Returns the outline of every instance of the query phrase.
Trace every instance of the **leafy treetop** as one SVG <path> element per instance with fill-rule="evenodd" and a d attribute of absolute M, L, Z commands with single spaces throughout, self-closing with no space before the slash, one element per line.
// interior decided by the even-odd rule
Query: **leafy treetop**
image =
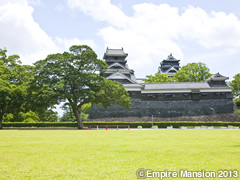
<path fill-rule="evenodd" d="M 234 79 L 231 83 L 230 81 L 230 86 L 234 87 L 233 88 L 233 92 L 236 96 L 240 94 L 240 73 L 236 74 L 234 77 Z"/>
<path fill-rule="evenodd" d="M 147 79 L 143 79 L 144 82 L 147 83 L 160 83 L 169 82 L 173 82 L 173 79 L 166 74 L 161 74 L 158 72 L 157 74 L 156 72 L 154 76 L 152 75 L 145 76 L 147 77 Z"/>
<path fill-rule="evenodd" d="M 122 84 L 109 80 L 107 80 L 96 73 L 98 72 L 102 72 L 107 69 L 107 65 L 105 62 L 98 59 L 96 54 L 89 46 L 83 45 L 79 46 L 75 45 L 70 47 L 70 52 L 66 52 L 62 53 L 48 55 L 46 59 L 39 61 L 35 63 L 36 67 L 35 76 L 35 84 L 36 88 L 42 89 L 40 96 L 47 102 L 62 102 L 69 101 L 65 104 L 71 107 L 76 118 L 78 123 L 78 128 L 83 128 L 81 117 L 82 106 L 87 103 L 98 104 L 102 105 L 105 107 L 109 106 L 112 104 L 118 104 L 126 108 L 130 108 L 130 98 L 128 94 Z"/>
<path fill-rule="evenodd" d="M 210 71 L 208 67 L 203 63 L 199 62 L 200 63 L 190 63 L 182 67 L 178 72 L 173 75 L 173 79 L 177 82 L 202 82 L 211 77 L 212 74 L 208 71 Z"/>

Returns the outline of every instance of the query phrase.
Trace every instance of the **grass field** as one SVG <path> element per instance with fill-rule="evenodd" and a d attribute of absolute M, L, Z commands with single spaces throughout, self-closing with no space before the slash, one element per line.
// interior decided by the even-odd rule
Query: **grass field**
<path fill-rule="evenodd" d="M 98 179 L 137 179 L 136 172 L 139 168 L 151 169 L 155 171 L 162 171 L 166 169 L 170 171 L 178 171 L 181 169 L 187 169 L 190 171 L 203 170 L 216 172 L 220 169 L 235 169 L 240 170 L 240 130 L 142 130 L 136 131 L 132 130 L 128 131 L 105 131 L 107 130 L 99 131 L 59 130 L 0 130 L 0 179 Z M 235 178 L 221 178 L 224 179 L 237 179 Z M 175 178 L 179 180 L 184 178 Z"/>

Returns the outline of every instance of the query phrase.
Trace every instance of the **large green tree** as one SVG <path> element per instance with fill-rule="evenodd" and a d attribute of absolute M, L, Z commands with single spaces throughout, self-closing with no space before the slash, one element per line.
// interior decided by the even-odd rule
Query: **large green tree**
<path fill-rule="evenodd" d="M 108 80 L 98 75 L 97 72 L 102 72 L 107 69 L 107 65 L 105 62 L 98 59 L 96 54 L 90 47 L 85 45 L 77 46 L 70 46 L 70 52 L 66 52 L 62 53 L 48 55 L 46 59 L 39 61 L 35 63 L 36 68 L 35 75 L 35 85 L 37 88 L 42 89 L 41 96 L 44 96 L 43 101 L 48 102 L 48 101 L 52 102 L 57 101 L 58 103 L 67 101 L 66 104 L 71 107 L 74 114 L 78 123 L 78 128 L 82 130 L 83 126 L 81 117 L 82 107 L 83 105 L 88 103 L 104 105 L 102 106 L 106 107 L 112 104 L 118 104 L 126 108 L 130 108 L 130 98 L 128 94 L 123 85 L 119 83 L 114 81 Z"/>
<path fill-rule="evenodd" d="M 233 88 L 233 92 L 235 96 L 239 95 L 240 93 L 240 73 L 236 74 L 234 77 L 234 79 L 231 83 L 230 81 L 230 86 L 234 87 Z"/>
<path fill-rule="evenodd" d="M 24 100 L 26 96 L 30 75 L 28 70 L 32 68 L 30 67 L 32 66 L 22 65 L 18 55 L 15 55 L 7 56 L 6 53 L 8 51 L 0 49 L 0 128 L 2 128 L 2 123 L 4 115 L 8 114 L 12 116 L 22 109 L 24 104 Z"/>
<path fill-rule="evenodd" d="M 173 79 L 166 74 L 161 74 L 158 72 L 159 73 L 155 73 L 155 75 L 147 75 L 145 80 L 144 78 L 143 81 L 146 83 L 160 83 L 169 82 L 173 82 Z"/>
<path fill-rule="evenodd" d="M 173 79 L 177 82 L 202 82 L 211 77 L 212 73 L 211 75 L 209 68 L 203 63 L 199 62 L 200 63 L 190 63 L 182 67 L 178 72 L 173 75 Z"/>

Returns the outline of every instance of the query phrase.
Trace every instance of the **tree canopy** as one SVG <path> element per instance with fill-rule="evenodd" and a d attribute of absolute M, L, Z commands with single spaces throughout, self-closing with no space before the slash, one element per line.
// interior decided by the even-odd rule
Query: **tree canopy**
<path fill-rule="evenodd" d="M 230 81 L 230 86 L 234 87 L 233 88 L 233 91 L 234 95 L 237 95 L 235 96 L 240 95 L 240 73 L 236 74 L 234 77 L 234 79 L 231 83 Z"/>
<path fill-rule="evenodd" d="M 7 50 L 0 49 L 0 128 L 2 128 L 2 121 L 9 122 L 19 122 L 23 121 L 28 122 L 44 121 L 45 120 L 57 121 L 57 113 L 52 111 L 46 107 L 42 107 L 38 105 L 36 105 L 34 101 L 31 101 L 35 98 L 33 97 L 34 93 L 30 86 L 34 76 L 33 77 L 34 66 L 26 65 L 22 65 L 20 59 L 19 55 L 14 55 L 6 56 Z M 49 114 L 48 118 L 45 117 Z"/>
<path fill-rule="evenodd" d="M 173 82 L 173 79 L 166 74 L 161 74 L 158 72 L 159 73 L 155 73 L 155 75 L 147 75 L 146 78 L 148 79 L 144 79 L 142 80 L 146 83 L 160 83 L 169 82 Z"/>
<path fill-rule="evenodd" d="M 83 45 L 79 46 L 75 45 L 70 47 L 70 52 L 67 52 L 48 55 L 46 59 L 39 61 L 35 63 L 36 68 L 35 73 L 35 87 L 42 90 L 41 94 L 39 94 L 45 102 L 58 103 L 67 101 L 66 104 L 70 106 L 77 120 L 79 129 L 83 129 L 83 125 L 81 117 L 82 107 L 85 104 L 89 103 L 102 105 L 106 107 L 112 104 L 118 104 L 126 108 L 130 108 L 130 98 L 127 92 L 121 83 L 105 79 L 104 77 L 99 76 L 98 72 L 102 72 L 107 69 L 107 64 L 103 61 L 98 59 L 96 54 L 89 46 Z"/>
<path fill-rule="evenodd" d="M 173 79 L 177 82 L 202 82 L 211 77 L 212 74 L 208 71 L 210 71 L 208 67 L 203 63 L 199 62 L 200 63 L 190 63 L 182 67 L 178 72 L 173 75 Z"/>
<path fill-rule="evenodd" d="M 2 125 L 3 117 L 9 113 L 7 119 L 11 119 L 10 116 L 13 116 L 13 113 L 15 113 L 20 109 L 23 107 L 24 99 L 26 95 L 26 91 L 28 83 L 29 74 L 27 70 L 31 67 L 29 66 L 24 65 L 26 66 L 21 65 L 21 62 L 18 55 L 12 55 L 8 57 L 7 58 L 6 52 L 8 51 L 0 49 L 0 128 L 2 128 Z"/>

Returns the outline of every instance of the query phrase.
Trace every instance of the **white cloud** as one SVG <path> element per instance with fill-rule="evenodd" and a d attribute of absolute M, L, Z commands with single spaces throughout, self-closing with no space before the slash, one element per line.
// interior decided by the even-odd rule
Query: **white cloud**
<path fill-rule="evenodd" d="M 65 6 L 62 4 L 58 4 L 55 8 L 56 11 L 60 13 L 65 9 Z"/>
<path fill-rule="evenodd" d="M 0 37 L 1 41 L 0 44 L 1 48 L 6 47 L 10 54 L 12 53 L 20 55 L 21 58 L 24 64 L 30 64 L 35 61 L 45 57 L 47 53 L 56 52 L 58 48 L 51 38 L 40 28 L 39 24 L 35 22 L 32 16 L 33 10 L 34 10 L 31 6 L 27 5 L 26 1 L 21 3 L 17 3 L 13 2 L 9 2 L 0 6 L 0 26 L 5 28 L 0 28 Z"/>
<path fill-rule="evenodd" d="M 182 30 L 181 35 L 187 39 L 197 40 L 200 44 L 206 48 L 210 48 L 222 46 L 226 45 L 236 47 L 240 47 L 240 22 L 238 18 L 233 14 L 228 15 L 223 12 L 212 12 L 208 14 L 203 10 L 199 8 L 190 7 L 181 15 L 181 23 L 183 27 Z"/>
<path fill-rule="evenodd" d="M 95 20 L 100 21 L 105 21 L 112 25 L 116 26 L 117 27 L 125 27 L 127 22 L 129 21 L 129 18 L 116 6 L 111 4 L 110 0 L 68 0 L 68 5 L 72 8 L 74 9 L 75 8 L 79 9 L 85 13 L 86 14 L 93 17 Z"/>
<path fill-rule="evenodd" d="M 190 6 L 186 8 L 181 14 L 178 8 L 169 6 L 168 4 L 159 4 L 159 5 L 148 3 L 137 4 L 132 7 L 134 12 L 133 16 L 127 16 L 117 5 L 113 5 L 110 0 L 68 0 L 68 4 L 73 8 L 77 8 L 87 15 L 91 16 L 95 21 L 104 21 L 110 24 L 100 29 L 98 33 L 104 40 L 106 46 L 110 48 L 119 48 L 124 47 L 127 52 L 130 52 L 128 57 L 130 66 L 131 67 L 137 68 L 143 72 L 138 74 L 154 74 L 157 70 L 157 66 L 162 59 L 164 59 L 172 52 L 175 57 L 179 59 L 184 59 L 183 47 L 186 46 L 185 42 L 191 42 L 198 43 L 201 49 L 206 49 L 221 48 L 223 53 L 229 54 L 228 49 L 234 49 L 233 51 L 240 47 L 240 20 L 233 14 L 227 14 L 223 12 L 212 12 L 208 13 L 203 9 Z M 219 57 L 208 52 L 209 57 L 205 60 Z"/>
<path fill-rule="evenodd" d="M 1 0 L 0 3 L 0 5 L 3 5 L 9 3 L 18 3 L 23 5 L 27 5 L 28 4 L 27 0 Z"/>
<path fill-rule="evenodd" d="M 70 39 L 57 37 L 56 40 L 56 42 L 59 46 L 60 47 L 62 48 L 60 49 L 67 50 L 73 45 L 84 45 L 82 44 L 90 46 L 92 49 L 96 49 L 97 46 L 96 45 L 94 41 L 92 40 L 81 40 L 75 37 L 75 38 Z"/>
<path fill-rule="evenodd" d="M 71 39 L 50 37 L 35 21 L 32 16 L 34 9 L 28 5 L 28 0 L 16 1 L 13 0 L 9 1 L 9 0 L 4 3 L 1 0 L 0 13 L 0 27 L 5 27 L 0 29 L 0 48 L 6 48 L 8 51 L 8 55 L 14 54 L 18 54 L 23 64 L 31 64 L 36 61 L 45 58 L 49 54 L 60 52 L 67 51 L 71 45 L 81 43 L 85 43 L 90 45 L 96 47 L 93 41 L 85 40 L 80 40 L 76 38 Z"/>
<path fill-rule="evenodd" d="M 41 0 L 27 0 L 29 5 L 34 6 L 42 4 Z"/>

